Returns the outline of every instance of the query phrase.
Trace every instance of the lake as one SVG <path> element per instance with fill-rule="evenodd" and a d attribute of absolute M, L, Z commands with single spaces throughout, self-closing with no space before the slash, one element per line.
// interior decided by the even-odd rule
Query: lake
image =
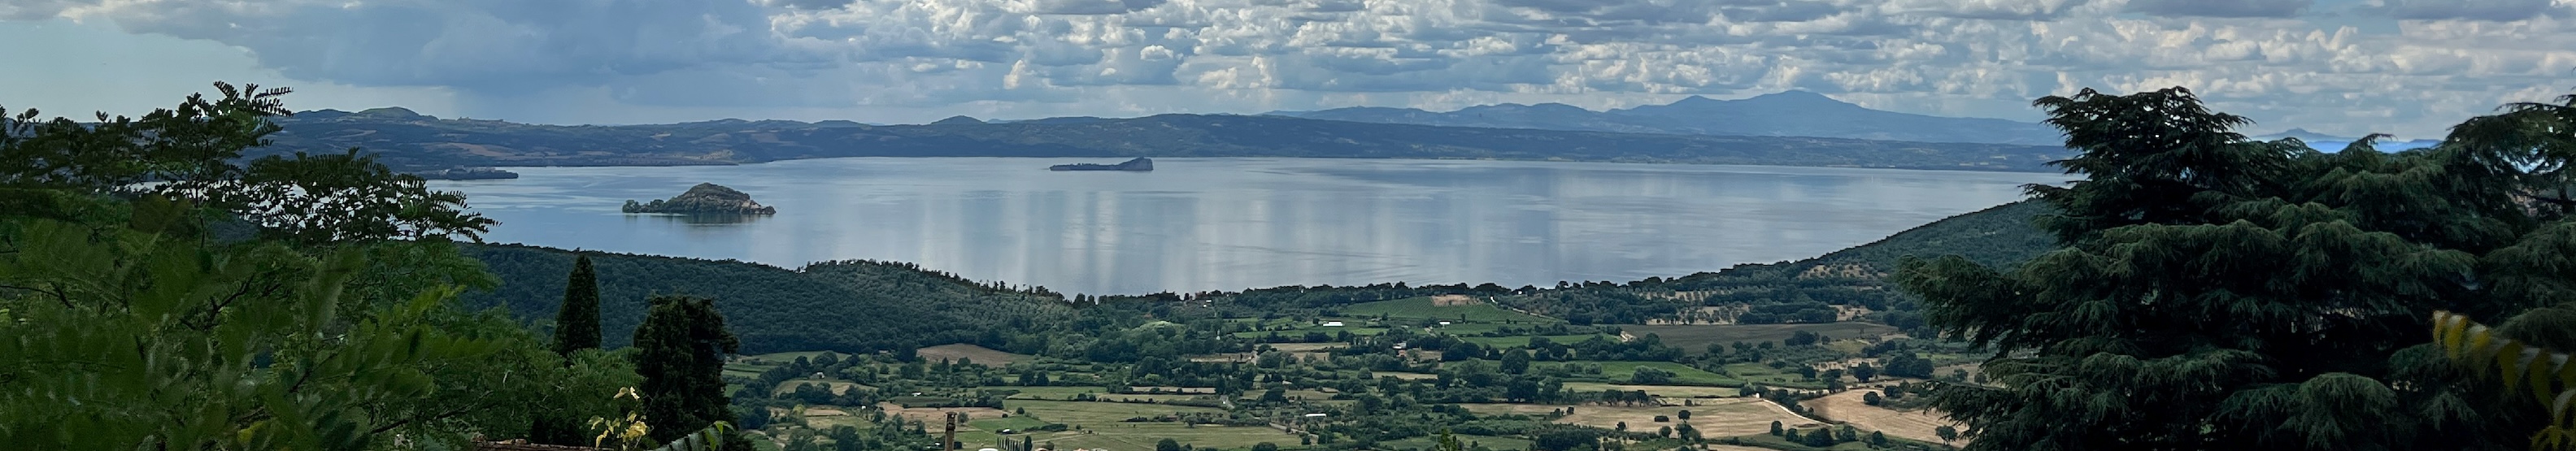
<path fill-rule="evenodd" d="M 1247 158 L 1157 159 L 1155 172 L 1059 172 L 1045 170 L 1051 164 L 1119 161 L 1046 158 L 838 158 L 730 166 L 666 167 L 528 167 L 514 180 L 433 181 L 433 188 L 468 193 L 471 210 L 500 221 L 486 241 L 631 253 L 752 261 L 792 268 L 816 261 L 864 259 L 912 262 L 972 279 L 1044 286 L 1071 295 L 1227 290 L 1288 285 L 1491 282 L 1512 286 L 1681 276 L 1742 263 L 1796 260 L 1866 243 L 1924 223 L 2020 199 L 2022 184 L 2063 182 L 2060 174 L 1788 167 L 1433 160 Z M 667 199 L 702 181 L 733 187 L 778 210 L 777 215 L 730 222 L 619 213 L 623 200 Z"/>

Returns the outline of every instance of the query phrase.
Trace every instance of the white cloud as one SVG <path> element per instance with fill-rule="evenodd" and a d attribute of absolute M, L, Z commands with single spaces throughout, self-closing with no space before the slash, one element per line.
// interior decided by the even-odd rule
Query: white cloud
<path fill-rule="evenodd" d="M 2089 87 L 2128 91 L 2185 85 L 2271 131 L 2296 126 L 2331 133 L 2390 131 L 2420 137 L 2504 101 L 2564 90 L 2576 60 L 2575 0 L 2394 1 L 2367 9 L 2396 24 L 2367 32 L 2321 17 L 2310 0 L 719 0 L 700 2 L 464 0 L 235 0 L 25 0 L 0 5 L 0 21 L 68 17 L 141 33 L 220 43 L 247 51 L 263 67 L 293 79 L 334 85 L 436 90 L 473 115 L 567 122 L 649 119 L 694 120 L 720 116 L 926 120 L 956 114 L 996 117 L 1258 111 L 1364 105 L 1453 108 L 1488 102 L 1560 102 L 1598 109 L 1665 102 L 1690 94 L 1736 97 L 1788 89 L 1816 90 L 1885 110 L 2033 119 L 2027 99 Z M 0 72 L 14 83 L 70 75 Z"/>

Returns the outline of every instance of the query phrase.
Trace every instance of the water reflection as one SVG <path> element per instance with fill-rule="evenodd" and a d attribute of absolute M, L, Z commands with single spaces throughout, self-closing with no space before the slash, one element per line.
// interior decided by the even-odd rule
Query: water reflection
<path fill-rule="evenodd" d="M 853 158 L 724 167 L 604 168 L 514 168 L 520 180 L 439 183 L 440 188 L 466 191 L 476 210 L 504 222 L 487 239 L 549 246 L 761 262 L 792 267 L 815 261 L 859 258 L 908 261 L 978 279 L 1043 285 L 1070 293 L 1134 293 L 1321 284 L 1494 282 L 1512 286 L 1683 275 L 1739 263 L 1797 259 L 1875 240 L 1905 228 L 2019 198 L 2019 184 L 2060 181 L 2055 174 L 1527 162 L 1292 159 L 1168 159 L 1150 173 L 1050 172 L 1044 167 L 1074 160 L 969 158 Z M 706 218 L 618 214 L 619 200 L 664 195 L 703 181 L 743 190 L 780 212 L 770 217 Z"/>

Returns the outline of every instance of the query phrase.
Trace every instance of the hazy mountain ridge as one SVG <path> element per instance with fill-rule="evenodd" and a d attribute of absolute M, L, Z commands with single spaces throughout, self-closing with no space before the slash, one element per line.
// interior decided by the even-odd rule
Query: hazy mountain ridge
<path fill-rule="evenodd" d="M 2062 147 L 1963 143 L 1932 143 L 1801 137 L 1684 135 L 1455 127 L 1339 121 L 1267 116 L 1173 114 L 1121 119 L 1075 118 L 998 123 L 960 117 L 934 124 L 874 126 L 845 121 L 723 120 L 672 124 L 601 126 L 534 125 L 488 120 L 434 118 L 395 107 L 353 113 L 323 110 L 278 119 L 287 131 L 274 135 L 275 145 L 254 152 L 324 151 L 359 147 L 398 169 L 431 169 L 465 166 L 717 165 L 828 157 L 1298 157 L 1541 160 L 2027 171 L 2047 171 L 2043 163 L 2072 155 Z"/>
<path fill-rule="evenodd" d="M 1301 112 L 1271 112 L 1276 116 L 1366 122 L 1448 126 L 1699 135 L 1790 136 L 1923 142 L 2054 145 L 2063 141 L 2058 131 L 2043 124 L 1997 119 L 1947 117 L 1874 110 L 1807 91 L 1788 91 L 1737 100 L 1717 100 L 1695 95 L 1669 104 L 1597 111 L 1556 103 L 1532 105 L 1509 104 L 1477 106 L 1450 112 L 1436 112 L 1407 108 L 1361 107 Z"/>

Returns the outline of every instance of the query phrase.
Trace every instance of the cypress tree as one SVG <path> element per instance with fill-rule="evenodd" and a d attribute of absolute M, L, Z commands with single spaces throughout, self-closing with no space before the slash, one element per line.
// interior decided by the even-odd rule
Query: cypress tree
<path fill-rule="evenodd" d="M 694 432 L 718 421 L 733 420 L 721 375 L 725 355 L 739 351 L 739 342 L 726 328 L 711 299 L 682 296 L 655 296 L 643 322 L 634 333 L 636 371 L 644 378 L 639 390 L 643 403 L 643 413 L 654 439 L 665 442 Z"/>
<path fill-rule="evenodd" d="M 600 348 L 602 333 L 600 323 L 598 288 L 592 262 L 585 254 L 576 258 L 556 320 L 555 339 L 555 352 L 567 356 L 579 350 Z"/>

